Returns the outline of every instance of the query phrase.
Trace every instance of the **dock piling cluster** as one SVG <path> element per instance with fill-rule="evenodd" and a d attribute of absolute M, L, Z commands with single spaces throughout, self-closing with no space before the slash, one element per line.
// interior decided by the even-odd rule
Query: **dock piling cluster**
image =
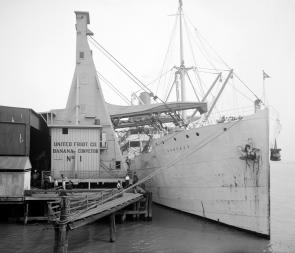
<path fill-rule="evenodd" d="M 152 193 L 148 192 L 144 193 L 144 194 L 125 192 L 119 195 L 117 191 L 105 194 L 106 197 L 102 196 L 94 201 L 94 197 L 83 196 L 80 200 L 77 197 L 61 196 L 59 201 L 48 202 L 48 209 L 49 219 L 54 226 L 55 234 L 55 244 L 54 249 L 56 253 L 66 253 L 68 248 L 68 243 L 69 231 L 93 222 L 109 215 L 109 228 L 110 242 L 116 242 L 116 216 L 120 216 L 120 221 L 123 222 L 126 220 L 126 216 L 131 215 L 137 220 L 141 217 L 145 220 L 152 220 Z M 114 198 L 110 198 L 113 194 Z"/>

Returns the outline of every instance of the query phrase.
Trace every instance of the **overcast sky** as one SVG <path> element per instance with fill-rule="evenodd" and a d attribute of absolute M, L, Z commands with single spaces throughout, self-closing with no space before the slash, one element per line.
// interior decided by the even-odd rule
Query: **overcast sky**
<path fill-rule="evenodd" d="M 159 75 L 174 20 L 173 16 L 168 16 L 177 12 L 177 0 L 80 0 L 0 0 L 1 15 L 0 20 L 1 37 L 0 42 L 0 88 L 0 105 L 34 108 L 35 111 L 44 111 L 56 108 L 64 108 L 71 83 L 75 65 L 75 10 L 90 11 L 90 29 L 95 33 L 95 38 L 144 81 L 152 80 Z M 262 68 L 272 77 L 266 81 L 267 96 L 269 101 L 280 113 L 282 128 L 279 144 L 283 149 L 283 158 L 294 161 L 295 123 L 295 98 L 295 0 L 184 0 L 184 10 L 194 24 L 209 41 L 218 52 L 235 70 L 244 81 L 260 96 L 262 91 Z M 94 53 L 95 67 L 107 77 L 112 79 L 111 72 L 101 61 L 101 56 Z M 126 96 L 130 97 L 130 92 L 137 89 L 125 81 L 115 80 L 115 84 Z M 109 90 L 104 93 L 108 101 L 122 103 Z"/>

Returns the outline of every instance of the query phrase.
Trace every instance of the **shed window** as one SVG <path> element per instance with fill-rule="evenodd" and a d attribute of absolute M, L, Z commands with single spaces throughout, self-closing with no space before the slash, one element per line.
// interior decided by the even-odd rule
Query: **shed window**
<path fill-rule="evenodd" d="M 62 134 L 68 134 L 68 128 L 62 128 Z"/>
<path fill-rule="evenodd" d="M 140 141 L 130 141 L 130 147 L 140 147 Z"/>
<path fill-rule="evenodd" d="M 84 59 L 84 52 L 80 52 L 79 57 L 81 58 L 79 59 Z"/>
<path fill-rule="evenodd" d="M 116 169 L 121 169 L 121 161 L 116 161 L 115 165 Z"/>

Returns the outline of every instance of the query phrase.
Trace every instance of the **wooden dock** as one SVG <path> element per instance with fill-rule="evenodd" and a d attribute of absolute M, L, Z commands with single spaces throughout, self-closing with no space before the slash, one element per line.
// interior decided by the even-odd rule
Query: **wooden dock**
<path fill-rule="evenodd" d="M 25 225 L 30 221 L 44 221 L 48 220 L 48 203 L 55 202 L 60 202 L 61 196 L 63 195 L 79 197 L 88 196 L 90 197 L 93 196 L 97 197 L 110 192 L 112 189 L 94 189 L 90 190 L 86 189 L 75 189 L 71 190 L 55 189 L 35 189 L 29 190 L 24 191 L 24 196 L 18 204 L 23 204 L 24 208 L 23 220 Z M 36 207 L 36 203 L 38 203 L 38 208 L 42 210 L 38 216 L 34 215 L 34 217 L 31 213 Z"/>
<path fill-rule="evenodd" d="M 94 222 L 106 216 L 110 216 L 110 242 L 115 242 L 115 219 L 116 215 L 121 215 L 121 221 L 125 221 L 126 215 L 134 215 L 138 218 L 141 214 L 145 220 L 152 220 L 152 214 L 151 206 L 152 202 L 152 194 L 147 192 L 145 193 L 137 193 L 133 191 L 123 191 L 113 190 L 104 194 L 90 194 L 82 196 L 62 196 L 58 199 L 48 202 L 49 219 L 55 228 L 55 252 L 67 252 L 68 244 L 68 235 L 69 231 Z M 129 206 L 132 209 L 125 209 Z"/>

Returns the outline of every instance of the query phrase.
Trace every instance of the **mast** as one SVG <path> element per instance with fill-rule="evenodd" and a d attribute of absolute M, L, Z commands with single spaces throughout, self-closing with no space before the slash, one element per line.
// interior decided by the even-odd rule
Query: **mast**
<path fill-rule="evenodd" d="M 185 72 L 184 59 L 183 40 L 182 21 L 182 0 L 179 0 L 179 9 L 178 7 L 179 15 L 178 13 L 180 20 L 179 24 L 180 34 L 180 72 L 179 70 L 180 77 L 181 95 L 181 102 L 185 102 L 186 98 L 185 97 Z M 185 111 L 182 111 L 182 116 L 184 120 L 186 117 L 186 115 Z"/>

